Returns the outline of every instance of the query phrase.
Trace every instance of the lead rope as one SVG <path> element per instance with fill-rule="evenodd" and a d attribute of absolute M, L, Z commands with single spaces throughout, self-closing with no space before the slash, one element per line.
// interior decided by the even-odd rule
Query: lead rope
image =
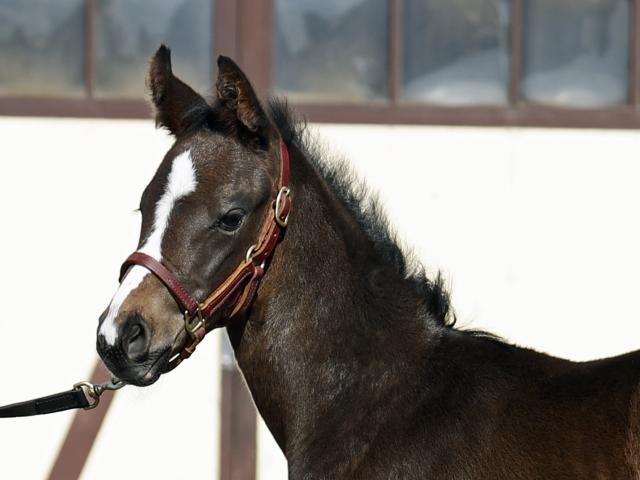
<path fill-rule="evenodd" d="M 116 377 L 113 377 L 106 382 L 100 384 L 96 384 L 86 381 L 76 383 L 71 390 L 66 391 L 47 396 L 0 407 L 0 418 L 8 418 L 21 417 L 53 413 L 73 409 L 77 409 L 81 408 L 87 410 L 93 409 L 99 405 L 101 396 L 105 391 L 112 390 L 117 390 L 125 386 L 126 382 Z"/>

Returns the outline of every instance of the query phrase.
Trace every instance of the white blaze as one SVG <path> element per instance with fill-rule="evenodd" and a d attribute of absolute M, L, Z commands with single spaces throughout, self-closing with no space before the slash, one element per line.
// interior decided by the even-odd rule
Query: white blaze
<path fill-rule="evenodd" d="M 153 229 L 143 246 L 138 250 L 159 261 L 163 260 L 161 247 L 164 234 L 174 205 L 177 200 L 195 191 L 197 185 L 195 171 L 189 150 L 175 157 L 173 161 L 171 170 L 168 177 L 166 189 L 156 205 Z M 117 337 L 117 326 L 115 322 L 122 304 L 132 291 L 136 289 L 149 272 L 146 268 L 134 264 L 124 279 L 110 303 L 107 315 L 102 324 L 99 332 L 109 345 L 114 345 Z"/>

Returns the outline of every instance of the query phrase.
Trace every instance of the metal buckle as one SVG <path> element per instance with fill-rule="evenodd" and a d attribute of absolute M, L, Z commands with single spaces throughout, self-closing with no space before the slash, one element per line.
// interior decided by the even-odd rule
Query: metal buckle
<path fill-rule="evenodd" d="M 280 219 L 280 213 L 282 209 L 282 202 L 284 197 L 290 197 L 291 193 L 289 187 L 282 187 L 278 193 L 275 202 L 274 208 L 275 220 L 277 224 L 286 229 L 288 222 L 290 211 L 284 219 Z"/>
<path fill-rule="evenodd" d="M 200 328 L 205 326 L 205 321 L 202 314 L 201 305 L 198 305 L 194 316 L 192 318 L 187 310 L 185 310 L 184 315 L 185 330 L 192 336 L 190 337 L 196 338 L 195 334 Z M 195 322 L 192 321 L 195 319 Z"/>
<path fill-rule="evenodd" d="M 95 385 L 87 381 L 77 382 L 73 387 L 74 390 L 84 390 L 86 387 L 86 395 L 94 401 L 84 408 L 86 410 L 90 410 L 96 408 L 100 402 L 100 397 L 104 391 L 111 390 L 117 390 L 125 386 L 126 382 L 116 377 L 113 377 L 105 383 Z"/>

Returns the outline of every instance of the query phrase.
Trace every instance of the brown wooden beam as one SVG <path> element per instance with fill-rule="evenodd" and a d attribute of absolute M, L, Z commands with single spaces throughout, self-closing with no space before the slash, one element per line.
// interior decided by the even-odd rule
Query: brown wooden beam
<path fill-rule="evenodd" d="M 388 87 L 389 101 L 394 104 L 400 99 L 403 75 L 402 72 L 402 0 L 389 0 L 388 4 L 389 12 L 389 24 L 388 28 L 389 36 L 389 64 Z"/>
<path fill-rule="evenodd" d="M 389 101 L 393 104 L 397 103 L 401 95 L 401 88 L 403 75 L 402 70 L 402 0 L 388 0 L 388 19 L 389 23 L 388 30 L 388 43 L 389 47 L 388 60 L 388 95 Z"/>
<path fill-rule="evenodd" d="M 515 108 L 491 107 L 446 107 L 416 104 L 405 104 L 398 106 L 383 104 L 311 104 L 294 103 L 293 107 L 304 115 L 310 122 L 378 124 L 477 126 L 499 127 L 504 126 L 537 127 L 586 128 L 604 128 L 633 129 L 640 128 L 640 112 L 629 105 L 602 109 L 575 109 L 528 105 L 521 105 Z"/>
<path fill-rule="evenodd" d="M 640 0 L 632 0 L 630 4 L 631 11 L 629 17 L 630 17 L 629 28 L 630 49 L 629 64 L 629 98 L 630 102 L 636 109 L 640 107 Z"/>
<path fill-rule="evenodd" d="M 273 0 L 237 0 L 237 59 L 258 93 L 262 97 L 268 95 L 271 89 L 272 79 L 272 39 L 274 25 L 273 18 Z"/>
<path fill-rule="evenodd" d="M 237 4 L 236 0 L 215 0 L 214 26 L 213 28 L 214 36 L 214 54 L 216 58 L 219 55 L 224 55 L 236 59 L 238 55 L 237 50 Z M 214 71 L 216 69 L 214 60 Z"/>
<path fill-rule="evenodd" d="M 96 0 L 85 0 L 84 11 L 84 69 L 85 91 L 88 98 L 92 98 L 94 93 L 96 73 L 95 63 L 96 43 L 96 34 L 95 30 L 96 26 Z"/>
<path fill-rule="evenodd" d="M 54 464 L 48 476 L 48 480 L 70 480 L 79 478 L 110 405 L 115 392 L 108 392 L 102 395 L 99 408 L 91 410 L 77 410 Z M 111 375 L 102 362 L 98 360 L 91 375 L 90 383 L 101 383 L 109 379 Z"/>
<path fill-rule="evenodd" d="M 257 416 L 255 407 L 240 371 L 236 368 L 231 349 L 225 337 L 223 350 L 222 373 L 222 387 L 220 449 L 220 480 L 255 480 L 256 476 L 257 456 Z"/>
<path fill-rule="evenodd" d="M 0 115 L 11 116 L 61 117 L 96 118 L 151 118 L 151 107 L 145 100 L 113 99 L 104 100 L 81 98 L 11 97 L 0 98 Z"/>
<path fill-rule="evenodd" d="M 514 108 L 494 107 L 445 107 L 414 103 L 410 104 L 390 105 L 385 102 L 337 104 L 292 103 L 293 107 L 305 115 L 311 122 L 332 123 L 397 124 L 428 125 L 478 126 L 498 127 L 502 126 L 635 129 L 640 127 L 640 110 L 630 105 L 598 109 L 563 108 L 522 104 Z M 151 109 L 145 100 L 118 100 L 35 98 L 7 98 L 0 98 L 0 115 L 94 118 L 133 118 L 146 119 L 151 118 Z"/>

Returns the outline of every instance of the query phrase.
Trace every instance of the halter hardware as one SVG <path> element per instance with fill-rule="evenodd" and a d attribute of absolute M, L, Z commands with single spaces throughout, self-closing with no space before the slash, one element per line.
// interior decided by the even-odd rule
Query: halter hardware
<path fill-rule="evenodd" d="M 291 194 L 290 190 L 287 186 L 283 186 L 279 191 L 276 198 L 274 206 L 274 210 L 275 220 L 282 228 L 286 228 L 288 224 L 290 209 L 287 210 L 286 204 L 283 204 L 283 198 L 290 198 Z"/>
<path fill-rule="evenodd" d="M 257 244 L 254 244 L 250 246 L 245 256 L 245 262 L 249 263 L 252 259 L 252 256 L 254 252 L 257 247 Z"/>
<path fill-rule="evenodd" d="M 83 408 L 86 410 L 90 410 L 96 408 L 99 404 L 101 395 L 108 390 L 117 390 L 125 386 L 126 382 L 116 377 L 113 377 L 109 380 L 101 384 L 93 384 L 87 381 L 79 382 L 73 385 L 73 390 L 83 391 L 88 398 L 93 401 L 89 401 L 89 405 Z"/>
<path fill-rule="evenodd" d="M 194 315 L 191 315 L 188 310 L 185 310 L 184 314 L 184 318 L 185 330 L 191 335 L 194 339 L 197 331 L 205 326 L 205 321 L 202 314 L 202 304 L 198 304 L 198 306 Z"/>

